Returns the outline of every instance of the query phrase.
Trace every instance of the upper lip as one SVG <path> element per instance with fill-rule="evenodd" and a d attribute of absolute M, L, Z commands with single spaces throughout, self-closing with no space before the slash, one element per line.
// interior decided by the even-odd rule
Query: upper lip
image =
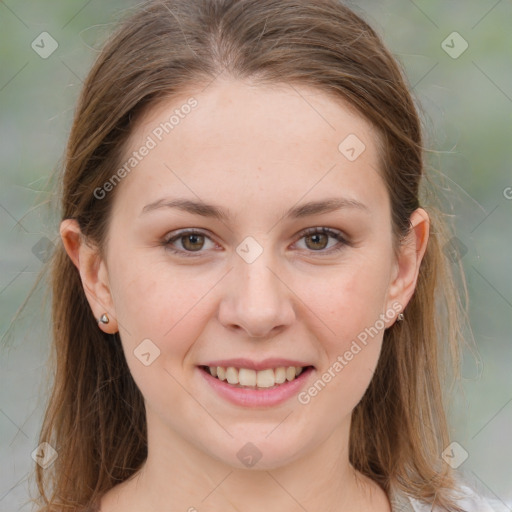
<path fill-rule="evenodd" d="M 295 360 L 280 358 L 270 358 L 260 361 L 255 361 L 244 358 L 237 358 L 233 359 L 227 359 L 211 361 L 204 364 L 204 366 L 219 367 L 223 367 L 225 368 L 230 367 L 252 369 L 257 371 L 271 368 L 284 367 L 291 367 L 289 366 L 299 367 L 314 366 L 307 363 Z"/>

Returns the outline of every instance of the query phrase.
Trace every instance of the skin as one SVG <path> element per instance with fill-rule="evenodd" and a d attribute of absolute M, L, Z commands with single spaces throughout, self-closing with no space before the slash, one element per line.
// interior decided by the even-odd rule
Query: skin
<path fill-rule="evenodd" d="M 396 256 L 393 245 L 389 197 L 378 169 L 377 134 L 370 124 L 343 102 L 304 86 L 257 86 L 228 79 L 221 79 L 194 95 L 199 104 L 117 186 L 104 260 L 93 244 L 85 242 L 74 220 L 62 221 L 61 236 L 67 252 L 79 270 L 89 303 L 97 319 L 106 311 L 111 321 L 98 327 L 110 333 L 119 331 L 130 370 L 146 401 L 149 455 L 143 469 L 102 497 L 102 512 L 180 510 L 243 511 L 390 511 L 389 500 L 379 486 L 354 470 L 348 462 L 348 445 L 351 413 L 369 384 L 380 354 L 384 328 L 306 405 L 293 398 L 278 406 L 252 409 L 228 403 L 205 383 L 196 366 L 215 359 L 242 357 L 259 360 L 269 357 L 293 358 L 316 366 L 305 389 L 320 377 L 347 350 L 360 332 L 376 323 L 380 315 L 391 309 L 395 315 L 385 321 L 388 328 L 397 318 L 392 304 L 405 308 L 413 292 L 428 238 L 428 214 L 420 208 L 411 215 L 412 230 Z M 145 205 L 172 196 L 200 200 L 227 208 L 233 218 L 223 221 L 164 207 L 141 214 Z M 186 101 L 175 97 L 149 110 L 133 131 L 126 155 L 140 147 L 155 127 Z M 363 203 L 367 209 L 350 207 L 297 219 L 284 219 L 284 212 L 300 203 L 340 196 Z M 163 241 L 182 228 L 200 229 L 207 237 L 187 245 L 187 239 L 176 239 L 173 248 L 200 256 L 185 257 L 169 252 Z M 349 161 L 337 148 L 348 134 L 355 134 L 367 147 L 355 161 Z M 159 348 L 161 355 L 146 367 L 134 355 L 134 349 L 147 337 Z M 257 259 L 249 264 L 236 253 L 236 247 L 249 235 L 264 249 Z M 237 452 L 249 441 L 263 454 L 258 463 L 249 469 L 236 457 Z M 344 233 L 350 243 L 341 246 L 335 238 L 302 236 L 303 229 L 325 227 Z"/>

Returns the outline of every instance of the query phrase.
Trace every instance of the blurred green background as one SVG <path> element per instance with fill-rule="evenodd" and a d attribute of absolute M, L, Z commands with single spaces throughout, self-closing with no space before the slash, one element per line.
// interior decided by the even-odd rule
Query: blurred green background
<path fill-rule="evenodd" d="M 446 257 L 455 261 L 458 253 L 466 272 L 470 296 L 470 320 L 478 351 L 477 359 L 469 352 L 465 352 L 462 387 L 451 399 L 449 411 L 453 426 L 452 439 L 460 445 L 458 456 L 465 459 L 458 468 L 462 475 L 482 491 L 512 507 L 512 319 L 512 31 L 512 3 L 508 0 L 451 1 L 431 0 L 366 0 L 348 4 L 378 31 L 403 66 L 422 114 L 433 179 L 443 184 L 442 201 L 450 205 L 457 238 L 446 251 Z M 50 1 L 0 0 L 0 145 L 1 149 L 0 240 L 2 251 L 0 283 L 0 335 L 3 348 L 0 364 L 0 511 L 28 510 L 28 486 L 33 486 L 31 453 L 36 447 L 47 391 L 47 360 L 49 353 L 49 320 L 41 308 L 45 294 L 39 289 L 20 318 L 13 325 L 11 321 L 31 289 L 52 242 L 57 240 L 57 220 L 41 202 L 52 202 L 52 197 L 39 192 L 46 189 L 48 176 L 60 164 L 80 87 L 105 37 L 111 31 L 121 11 L 137 3 L 130 1 Z M 50 56 L 51 45 L 58 45 Z"/>

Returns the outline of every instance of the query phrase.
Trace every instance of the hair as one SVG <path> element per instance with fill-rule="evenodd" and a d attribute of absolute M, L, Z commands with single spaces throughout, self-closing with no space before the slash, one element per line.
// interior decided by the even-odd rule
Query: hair
<path fill-rule="evenodd" d="M 441 216 L 421 203 L 426 189 L 421 121 L 401 68 L 374 30 L 361 18 L 337 0 L 162 0 L 146 2 L 121 23 L 103 46 L 83 86 L 70 133 L 61 181 L 61 219 L 76 219 L 85 238 L 104 252 L 110 212 L 119 186 L 100 200 L 93 191 L 104 184 L 118 167 L 138 117 L 156 105 L 212 82 L 219 74 L 258 85 L 295 84 L 312 87 L 350 105 L 377 129 L 381 174 L 389 194 L 395 249 L 409 231 L 412 211 L 425 206 L 431 218 L 431 232 L 414 293 L 405 310 L 405 319 L 385 331 L 380 358 L 371 382 L 352 414 L 349 457 L 353 467 L 379 484 L 387 493 L 396 488 L 415 498 L 431 502 L 447 510 L 459 510 L 451 495 L 457 481 L 450 467 L 441 460 L 441 453 L 450 441 L 444 405 L 444 377 L 457 371 L 461 311 L 452 270 L 443 250 L 447 232 Z M 52 444 L 59 456 L 47 470 L 36 465 L 39 511 L 85 510 L 97 503 L 101 495 L 139 470 L 147 456 L 147 436 L 144 400 L 129 371 L 118 334 L 110 335 L 101 331 L 86 299 L 79 273 L 61 244 L 57 245 L 50 263 L 51 272 L 54 382 L 41 429 L 40 441 Z"/>

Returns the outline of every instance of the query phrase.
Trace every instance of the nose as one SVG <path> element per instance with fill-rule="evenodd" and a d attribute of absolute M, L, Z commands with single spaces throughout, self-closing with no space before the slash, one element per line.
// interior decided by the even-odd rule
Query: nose
<path fill-rule="evenodd" d="M 219 320 L 227 328 L 233 330 L 243 330 L 250 338 L 266 338 L 274 335 L 291 325 L 295 317 L 295 312 L 293 306 L 293 293 L 279 270 L 279 266 L 270 256 L 270 251 L 265 249 L 261 255 L 254 261 L 249 263 L 235 254 L 234 268 L 229 274 L 229 282 L 219 308 Z"/>

